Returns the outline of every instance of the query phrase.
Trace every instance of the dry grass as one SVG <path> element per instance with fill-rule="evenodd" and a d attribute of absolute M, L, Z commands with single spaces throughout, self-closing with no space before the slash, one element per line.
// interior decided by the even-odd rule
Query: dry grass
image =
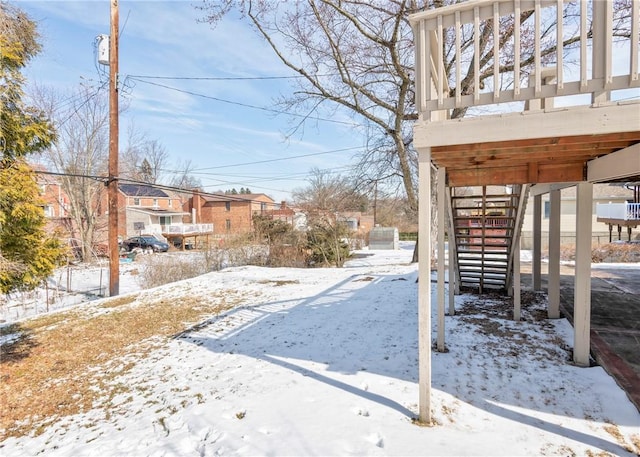
<path fill-rule="evenodd" d="M 105 414 L 109 414 L 108 407 L 113 396 L 128 391 L 128 387 L 110 382 L 116 377 L 130 370 L 134 365 L 125 358 L 130 355 L 139 356 L 165 342 L 170 337 L 196 323 L 237 305 L 241 299 L 241 295 L 222 290 L 217 296 L 195 297 L 177 302 L 162 300 L 151 302 L 140 301 L 136 296 L 120 297 L 105 301 L 101 308 L 93 311 L 72 311 L 36 318 L 13 326 L 4 332 L 19 333 L 20 338 L 0 347 L 0 442 L 10 436 L 23 436 L 30 433 L 38 433 L 61 417 L 78 413 L 100 406 L 106 408 Z"/>

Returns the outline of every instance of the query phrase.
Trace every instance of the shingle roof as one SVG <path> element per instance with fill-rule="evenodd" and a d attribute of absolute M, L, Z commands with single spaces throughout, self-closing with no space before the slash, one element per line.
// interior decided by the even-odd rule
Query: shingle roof
<path fill-rule="evenodd" d="M 165 192 L 158 188 L 149 185 L 131 184 L 120 184 L 119 188 L 121 192 L 128 196 L 141 197 L 170 197 Z"/>

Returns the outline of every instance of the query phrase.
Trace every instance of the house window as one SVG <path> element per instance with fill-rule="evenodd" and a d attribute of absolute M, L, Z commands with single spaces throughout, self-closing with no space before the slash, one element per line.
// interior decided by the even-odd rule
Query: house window
<path fill-rule="evenodd" d="M 550 215 L 550 201 L 544 201 L 544 219 L 549 219 Z"/>
<path fill-rule="evenodd" d="M 158 199 L 153 199 L 153 206 L 157 207 L 158 205 Z"/>
<path fill-rule="evenodd" d="M 167 226 L 171 225 L 171 217 L 169 216 L 160 216 L 159 219 L 160 225 L 164 227 Z"/>
<path fill-rule="evenodd" d="M 227 201 L 226 203 L 225 201 L 225 207 L 226 211 L 230 211 L 231 207 L 231 202 Z"/>
<path fill-rule="evenodd" d="M 171 199 L 169 199 L 168 202 L 168 207 L 171 208 L 173 207 L 173 203 Z"/>
<path fill-rule="evenodd" d="M 263 202 L 261 202 L 261 211 L 266 211 L 267 208 L 267 204 Z"/>
<path fill-rule="evenodd" d="M 133 204 L 136 206 L 140 206 L 140 198 L 134 198 L 133 200 Z"/>
<path fill-rule="evenodd" d="M 226 230 L 229 231 L 231 230 L 231 221 L 230 219 L 226 219 Z"/>

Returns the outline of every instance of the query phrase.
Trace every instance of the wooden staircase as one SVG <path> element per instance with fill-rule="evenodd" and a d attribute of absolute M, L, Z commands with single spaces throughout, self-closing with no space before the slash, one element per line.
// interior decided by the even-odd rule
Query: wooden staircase
<path fill-rule="evenodd" d="M 449 233 L 454 235 L 455 241 L 454 258 L 456 262 L 455 268 L 458 284 L 461 289 L 474 289 L 482 293 L 488 290 L 508 292 L 511 284 L 512 263 L 514 250 L 514 235 L 520 231 L 528 192 L 527 186 L 517 185 L 513 186 L 486 186 L 474 188 L 450 188 L 450 226 Z"/>

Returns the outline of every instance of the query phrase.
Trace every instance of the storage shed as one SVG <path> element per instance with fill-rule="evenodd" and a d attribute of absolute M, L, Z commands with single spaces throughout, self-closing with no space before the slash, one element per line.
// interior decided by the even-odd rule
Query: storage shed
<path fill-rule="evenodd" d="M 397 228 L 393 227 L 374 227 L 369 234 L 369 249 L 376 250 L 395 250 L 399 249 L 399 233 Z"/>

